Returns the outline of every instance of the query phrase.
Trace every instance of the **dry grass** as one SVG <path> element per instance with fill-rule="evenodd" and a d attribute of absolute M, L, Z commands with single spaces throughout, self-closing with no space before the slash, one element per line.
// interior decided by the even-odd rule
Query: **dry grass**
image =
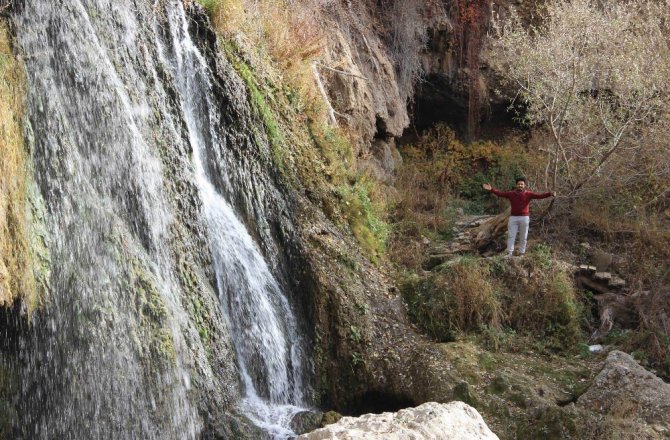
<path fill-rule="evenodd" d="M 34 308 L 35 295 L 29 293 L 35 291 L 35 283 L 32 271 L 26 226 L 26 160 L 22 124 L 24 115 L 25 77 L 23 66 L 13 55 L 10 35 L 6 23 L 0 20 L 0 156 L 2 160 L 0 164 L 0 306 L 10 306 L 21 296 L 24 300 L 29 312 Z"/>
<path fill-rule="evenodd" d="M 478 330 L 485 327 L 490 328 L 500 328 L 503 318 L 502 307 L 490 278 L 489 268 L 485 264 L 480 264 L 475 260 L 463 259 L 446 270 L 447 282 L 452 293 L 450 300 L 454 311 L 452 320 L 456 328 L 460 331 Z"/>
<path fill-rule="evenodd" d="M 318 1 L 312 0 L 302 2 L 299 7 L 288 1 L 250 0 L 199 0 L 207 9 L 216 32 L 228 41 L 232 41 L 246 55 L 271 62 L 257 64 L 272 64 L 278 71 L 277 76 L 301 98 L 301 104 L 310 116 L 316 117 L 323 114 L 324 108 L 311 65 L 323 53 L 325 46 L 325 33 L 322 6 Z"/>
<path fill-rule="evenodd" d="M 426 277 L 412 276 L 402 284 L 402 290 L 409 307 L 410 315 L 430 336 L 440 341 L 451 341 L 459 334 L 467 332 L 475 332 L 490 328 L 499 329 L 504 319 L 499 296 L 491 279 L 488 266 L 477 259 L 465 257 L 441 268 L 439 272 Z"/>

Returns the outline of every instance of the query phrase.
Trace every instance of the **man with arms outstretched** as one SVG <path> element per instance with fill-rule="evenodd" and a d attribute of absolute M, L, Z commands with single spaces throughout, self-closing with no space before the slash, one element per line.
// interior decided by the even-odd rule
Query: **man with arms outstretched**
<path fill-rule="evenodd" d="M 513 191 L 500 191 L 495 189 L 488 183 L 482 185 L 483 188 L 499 197 L 507 198 L 510 202 L 511 206 L 511 215 L 508 222 L 507 256 L 512 256 L 517 233 L 520 233 L 519 248 L 519 255 L 525 254 L 529 224 L 529 206 L 532 199 L 540 199 L 557 196 L 555 192 L 537 193 L 530 191 L 526 189 L 526 180 L 523 176 L 516 179 L 515 188 Z"/>

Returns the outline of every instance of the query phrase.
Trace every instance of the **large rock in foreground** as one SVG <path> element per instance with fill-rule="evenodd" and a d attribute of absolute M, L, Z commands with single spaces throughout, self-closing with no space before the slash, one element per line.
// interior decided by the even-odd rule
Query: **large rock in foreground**
<path fill-rule="evenodd" d="M 628 354 L 618 351 L 614 351 L 609 354 L 602 370 L 595 379 L 590 389 L 578 399 L 577 405 L 587 408 L 599 413 L 620 417 L 641 419 L 651 424 L 665 425 L 666 429 L 670 426 L 670 385 L 641 366 Z"/>
<path fill-rule="evenodd" d="M 448 440 L 497 440 L 498 438 L 487 426 L 479 413 L 472 407 L 462 402 L 454 402 L 447 404 L 442 404 L 431 402 L 417 407 L 401 410 L 396 413 L 368 414 L 356 418 L 352 417 L 344 417 L 336 423 L 297 438 L 301 440 L 324 440 L 328 439 L 349 440 L 427 440 L 431 439 Z"/>

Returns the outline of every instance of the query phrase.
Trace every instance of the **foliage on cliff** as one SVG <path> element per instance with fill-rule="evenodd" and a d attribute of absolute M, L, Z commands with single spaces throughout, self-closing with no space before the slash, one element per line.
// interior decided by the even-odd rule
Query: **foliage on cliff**
<path fill-rule="evenodd" d="M 210 0 L 201 2 L 206 8 L 226 55 L 246 85 L 251 106 L 268 142 L 272 149 L 274 162 L 280 174 L 279 179 L 296 188 L 304 188 L 309 198 L 324 210 L 331 220 L 351 230 L 368 257 L 373 261 L 378 261 L 385 250 L 388 228 L 383 220 L 384 200 L 377 189 L 377 182 L 358 173 L 356 161 L 352 155 L 351 136 L 345 128 L 328 123 L 328 103 L 319 87 L 319 74 L 313 64 L 324 49 L 324 28 L 316 23 L 324 16 L 323 6 L 318 2 L 307 2 L 297 9 L 284 2 L 253 2 L 253 8 L 245 0 L 231 1 Z"/>

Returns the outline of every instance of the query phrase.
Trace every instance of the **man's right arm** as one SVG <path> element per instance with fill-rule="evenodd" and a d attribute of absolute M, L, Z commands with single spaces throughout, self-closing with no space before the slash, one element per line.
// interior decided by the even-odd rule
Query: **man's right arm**
<path fill-rule="evenodd" d="M 509 193 L 501 191 L 493 188 L 490 184 L 486 183 L 482 185 L 483 189 L 490 192 L 499 197 L 508 198 Z"/>

